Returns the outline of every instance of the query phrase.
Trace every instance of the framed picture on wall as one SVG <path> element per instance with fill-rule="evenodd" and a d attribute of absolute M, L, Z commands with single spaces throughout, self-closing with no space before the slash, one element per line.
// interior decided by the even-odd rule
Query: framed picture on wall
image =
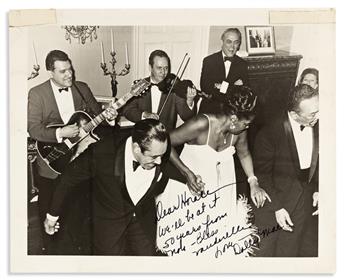
<path fill-rule="evenodd" d="M 247 51 L 249 55 L 257 55 L 274 54 L 276 50 L 275 49 L 275 43 L 274 30 L 273 26 L 246 26 L 245 28 L 246 42 Z"/>

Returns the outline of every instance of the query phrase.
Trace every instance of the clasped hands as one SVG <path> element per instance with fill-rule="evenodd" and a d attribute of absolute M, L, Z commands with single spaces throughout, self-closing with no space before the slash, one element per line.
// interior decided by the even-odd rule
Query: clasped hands
<path fill-rule="evenodd" d="M 243 85 L 243 81 L 240 79 L 239 79 L 235 81 L 233 85 L 235 85 L 239 86 Z M 215 83 L 214 86 L 216 89 L 220 90 L 222 85 L 222 83 Z"/>

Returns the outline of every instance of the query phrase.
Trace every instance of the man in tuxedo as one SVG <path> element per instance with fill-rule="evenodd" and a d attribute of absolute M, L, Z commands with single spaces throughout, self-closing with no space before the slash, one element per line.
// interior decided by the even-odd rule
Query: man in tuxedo
<path fill-rule="evenodd" d="M 164 126 L 160 121 L 153 119 L 146 119 L 138 122 L 133 127 L 131 136 L 121 138 L 116 130 L 113 136 L 100 141 L 73 162 L 70 167 L 61 177 L 61 181 L 54 195 L 49 213 L 45 222 L 46 232 L 53 235 L 59 226 L 57 221 L 62 209 L 64 200 L 69 190 L 83 180 L 93 178 L 92 188 L 93 194 L 93 241 L 94 255 L 130 255 L 145 256 L 156 255 L 155 243 L 156 237 L 156 217 L 154 197 L 164 189 L 167 179 L 162 173 L 170 154 L 169 136 Z"/>
<path fill-rule="evenodd" d="M 196 106 L 194 106 L 194 99 L 196 95 L 196 90 L 188 91 L 186 98 L 182 98 L 176 95 L 173 90 L 169 94 L 169 87 L 164 83 L 167 76 L 170 72 L 170 59 L 164 51 L 160 50 L 154 50 L 149 57 L 149 64 L 151 71 L 151 75 L 145 79 L 151 82 L 152 85 L 150 90 L 146 94 L 132 99 L 123 107 L 123 115 L 129 120 L 133 122 L 137 122 L 140 120 L 148 118 L 159 119 L 166 127 L 169 132 L 176 127 L 177 115 L 179 115 L 184 122 L 196 114 Z"/>
<path fill-rule="evenodd" d="M 213 101 L 219 96 L 217 95 L 226 93 L 228 87 L 232 85 L 248 85 L 247 63 L 243 59 L 236 55 L 236 53 L 239 49 L 241 44 L 241 32 L 236 28 L 228 28 L 223 33 L 221 37 L 222 43 L 221 51 L 212 54 L 204 58 L 202 68 L 200 82 L 201 90 L 207 94 L 212 96 L 211 99 L 203 99 L 200 105 L 199 113 L 217 113 L 219 110 L 216 105 L 217 103 Z"/>
<path fill-rule="evenodd" d="M 253 155 L 255 171 L 260 187 L 264 188 L 271 198 L 271 203 L 266 202 L 263 208 L 255 209 L 255 223 L 258 227 L 261 239 L 257 256 L 268 257 L 318 257 L 318 210 L 314 208 L 318 206 L 318 157 L 319 151 L 318 134 L 319 99 L 318 90 L 306 85 L 299 85 L 293 89 L 289 97 L 288 110 L 279 118 L 262 128 L 258 134 L 255 142 Z"/>
<path fill-rule="evenodd" d="M 68 125 L 61 128 L 48 128 L 47 126 L 51 124 L 60 124 L 67 123 L 69 119 L 75 111 L 80 110 L 88 111 L 92 115 L 100 113 L 101 109 L 87 84 L 79 81 L 74 81 L 74 74 L 71 61 L 67 54 L 59 50 L 54 50 L 48 53 L 45 61 L 46 69 L 50 75 L 50 79 L 41 84 L 30 89 L 28 97 L 28 131 L 31 138 L 43 142 L 60 143 L 66 138 L 75 137 L 80 132 L 77 124 Z M 52 195 L 55 189 L 58 175 L 48 167 L 41 157 L 37 157 L 38 176 L 37 183 L 39 190 L 39 208 L 40 218 L 42 226 L 50 201 Z M 79 247 L 76 242 L 67 237 L 74 234 L 62 234 L 58 237 L 63 245 L 59 246 L 57 240 L 50 243 L 48 239 L 44 240 L 44 253 L 53 254 L 69 254 L 74 252 L 69 249 Z M 106 112 L 108 120 L 114 124 L 114 120 L 116 116 L 116 110 L 110 109 Z M 68 215 L 81 215 L 83 212 L 74 208 L 75 210 L 69 209 L 68 211 L 75 212 Z"/>

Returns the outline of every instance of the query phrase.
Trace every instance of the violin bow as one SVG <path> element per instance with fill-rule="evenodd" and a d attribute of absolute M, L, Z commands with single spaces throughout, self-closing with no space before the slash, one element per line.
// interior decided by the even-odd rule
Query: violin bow
<path fill-rule="evenodd" d="M 188 55 L 188 53 L 187 52 L 184 56 L 182 61 L 179 66 L 178 70 L 174 79 L 171 87 L 163 104 L 160 111 L 159 110 L 158 116 L 160 116 L 166 104 L 174 86 L 178 77 L 178 75 L 185 60 Z M 190 57 L 189 57 L 186 63 L 181 76 L 181 78 L 190 60 Z"/>
<path fill-rule="evenodd" d="M 182 81 L 182 77 L 189 63 L 190 59 L 190 56 L 187 61 L 181 74 L 180 78 Z"/>

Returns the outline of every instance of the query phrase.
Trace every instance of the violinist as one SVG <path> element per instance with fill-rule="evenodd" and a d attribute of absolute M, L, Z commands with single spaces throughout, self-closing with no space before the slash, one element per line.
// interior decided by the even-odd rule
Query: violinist
<path fill-rule="evenodd" d="M 169 132 L 176 127 L 177 115 L 179 115 L 183 121 L 185 121 L 193 117 L 196 113 L 196 108 L 194 100 L 196 96 L 196 89 L 189 88 L 185 98 L 176 95 L 173 88 L 171 88 L 171 79 L 170 71 L 171 67 L 170 63 L 170 59 L 164 50 L 154 50 L 149 57 L 149 65 L 151 72 L 150 76 L 144 79 L 151 82 L 151 88 L 146 94 L 134 98 L 123 107 L 123 115 L 129 120 L 133 122 L 138 122 L 139 120 L 148 118 L 159 119 L 166 127 Z"/>

